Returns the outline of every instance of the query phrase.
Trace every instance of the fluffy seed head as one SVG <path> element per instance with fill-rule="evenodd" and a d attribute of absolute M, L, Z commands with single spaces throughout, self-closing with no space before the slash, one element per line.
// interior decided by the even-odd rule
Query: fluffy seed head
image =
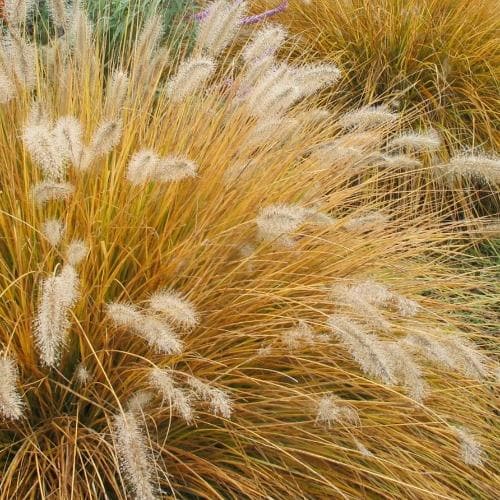
<path fill-rule="evenodd" d="M 68 21 L 67 9 L 65 0 L 49 0 L 48 4 L 50 15 L 54 22 L 57 27 L 64 27 L 67 25 Z"/>
<path fill-rule="evenodd" d="M 500 184 L 500 158 L 492 156 L 482 155 L 474 155 L 465 153 L 453 157 L 448 164 L 442 167 L 447 177 L 452 180 L 463 177 L 477 179 L 489 183 L 493 185 Z"/>
<path fill-rule="evenodd" d="M 259 60 L 265 57 L 273 56 L 285 40 L 287 33 L 281 26 L 275 25 L 267 25 L 258 31 L 251 42 L 246 45 L 242 52 L 242 57 L 248 64 Z"/>
<path fill-rule="evenodd" d="M 221 389 L 215 388 L 193 376 L 187 376 L 187 384 L 192 388 L 196 395 L 204 401 L 209 402 L 211 410 L 214 415 L 219 415 L 227 419 L 231 418 L 232 410 L 232 402 L 228 394 Z"/>
<path fill-rule="evenodd" d="M 274 204 L 266 207 L 261 210 L 256 220 L 259 238 L 264 241 L 273 241 L 276 245 L 289 248 L 294 246 L 295 242 L 291 234 L 299 229 L 301 225 L 307 222 L 320 225 L 330 224 L 331 219 L 313 210 L 304 208 L 297 205 L 278 204 Z"/>
<path fill-rule="evenodd" d="M 144 412 L 145 408 L 150 404 L 154 397 L 153 393 L 149 391 L 142 390 L 135 393 L 128 399 L 127 403 L 126 408 L 132 412 L 139 413 Z"/>
<path fill-rule="evenodd" d="M 150 149 L 144 149 L 135 153 L 130 160 L 127 170 L 127 178 L 132 184 L 137 185 L 143 184 L 154 179 L 155 174 L 157 170 L 160 159 L 154 151 Z"/>
<path fill-rule="evenodd" d="M 394 123 L 398 118 L 398 114 L 390 111 L 388 107 L 384 105 L 380 105 L 378 106 L 367 106 L 355 111 L 349 112 L 340 118 L 338 122 L 341 127 L 346 128 L 352 128 L 364 130 L 380 127 Z"/>
<path fill-rule="evenodd" d="M 143 313 L 132 305 L 116 303 L 112 303 L 107 305 L 107 315 L 116 325 L 130 329 L 131 331 L 145 340 L 158 351 L 168 354 L 179 354 L 183 347 L 182 343 L 169 325 L 157 318 Z"/>
<path fill-rule="evenodd" d="M 227 0 L 216 0 L 208 6 L 206 16 L 201 20 L 197 36 L 197 47 L 203 52 L 212 56 L 216 56 L 229 45 L 238 31 L 240 23 L 246 10 L 246 2 L 242 1 L 234 2 L 230 2 Z"/>
<path fill-rule="evenodd" d="M 60 220 L 56 219 L 47 219 L 43 224 L 42 228 L 42 232 L 45 237 L 53 247 L 56 247 L 60 242 L 64 234 L 65 229 L 63 224 Z"/>
<path fill-rule="evenodd" d="M 173 409 L 184 419 L 187 424 L 192 424 L 194 420 L 192 405 L 190 397 L 181 389 L 175 386 L 174 380 L 171 372 L 168 370 L 157 368 L 153 368 L 150 373 L 150 384 L 159 391 L 162 397 L 163 401 L 169 401 Z"/>
<path fill-rule="evenodd" d="M 134 496 L 138 500 L 154 500 L 157 498 L 153 484 L 152 477 L 154 466 L 145 437 L 137 419 L 133 411 L 126 411 L 126 412 L 115 415 L 113 423 L 113 438 L 119 457 L 121 466 L 125 474 L 129 486 Z"/>
<path fill-rule="evenodd" d="M 338 315 L 333 315 L 328 318 L 328 325 L 334 333 L 344 345 L 364 372 L 368 375 L 379 379 L 388 384 L 394 384 L 397 380 L 391 358 L 388 354 L 383 343 L 374 335 L 366 332 L 362 326 L 354 321 L 344 316 Z"/>
<path fill-rule="evenodd" d="M 74 268 L 69 265 L 64 265 L 59 275 L 46 278 L 42 281 L 40 297 L 34 328 L 35 339 L 39 349 L 42 363 L 47 366 L 54 367 L 58 362 L 66 342 L 70 327 L 69 311 L 78 298 L 78 277 Z"/>
<path fill-rule="evenodd" d="M 351 219 L 343 225 L 347 231 L 355 233 L 363 233 L 374 230 L 381 229 L 386 225 L 389 219 L 387 215 L 379 211 L 376 211 Z"/>
<path fill-rule="evenodd" d="M 484 464 L 485 458 L 485 454 L 480 444 L 475 437 L 471 434 L 469 430 L 463 427 L 454 427 L 454 430 L 459 440 L 460 440 L 461 456 L 465 464 L 480 467 Z"/>
<path fill-rule="evenodd" d="M 3 14 L 8 21 L 12 25 L 19 25 L 25 22 L 27 16 L 33 6 L 34 0 L 4 0 L 3 5 Z"/>
<path fill-rule="evenodd" d="M 72 240 L 68 246 L 66 252 L 66 259 L 68 263 L 72 266 L 78 266 L 86 257 L 89 251 L 88 245 L 82 240 Z"/>
<path fill-rule="evenodd" d="M 304 321 L 300 321 L 295 327 L 285 331 L 281 336 L 281 340 L 285 348 L 289 350 L 294 350 L 302 348 L 308 345 L 314 345 L 317 341 L 318 337 L 312 329 Z"/>
<path fill-rule="evenodd" d="M 79 386 L 86 386 L 91 381 L 92 377 L 91 373 L 88 369 L 83 363 L 79 363 L 75 370 L 75 379 L 76 381 Z"/>
<path fill-rule="evenodd" d="M 342 423 L 355 425 L 359 425 L 359 417 L 357 411 L 353 408 L 347 405 L 338 397 L 332 394 L 329 394 L 322 397 L 319 401 L 317 405 L 316 423 L 322 424 L 330 427 L 336 423 Z"/>
<path fill-rule="evenodd" d="M 118 117 L 123 107 L 127 95 L 129 80 L 127 73 L 118 69 L 113 72 L 107 86 L 104 110 L 104 115 L 111 119 Z"/>
<path fill-rule="evenodd" d="M 16 363 L 9 357 L 2 356 L 0 359 L 0 417 L 13 420 L 17 420 L 22 416 L 24 409 L 24 404 L 17 387 L 19 375 Z"/>
<path fill-rule="evenodd" d="M 57 181 L 61 180 L 64 175 L 64 171 L 66 152 L 61 146 L 58 140 L 58 136 L 53 131 L 51 125 L 48 121 L 43 121 L 38 124 L 28 124 L 24 127 L 22 136 L 24 145 L 29 152 L 33 159 L 40 167 L 48 180 Z"/>
<path fill-rule="evenodd" d="M 419 152 L 426 151 L 433 151 L 437 149 L 441 146 L 441 140 L 436 130 L 432 129 L 424 133 L 405 133 L 393 139 L 389 142 L 389 148 L 402 148 Z"/>
<path fill-rule="evenodd" d="M 154 174 L 154 179 L 160 182 L 173 182 L 182 180 L 188 178 L 196 177 L 198 169 L 197 163 L 185 157 L 171 155 L 160 159 L 157 164 Z"/>
<path fill-rule="evenodd" d="M 178 326 L 189 329 L 196 327 L 199 323 L 199 317 L 197 312 L 193 305 L 179 293 L 171 290 L 166 290 L 155 293 L 150 299 L 149 304 L 150 308 L 164 315 L 168 321 L 173 323 Z"/>
<path fill-rule="evenodd" d="M 17 91 L 14 83 L 7 73 L 0 69 L 0 104 L 5 104 L 15 98 L 17 94 Z"/>
<path fill-rule="evenodd" d="M 54 127 L 53 133 L 56 147 L 60 150 L 64 159 L 68 159 L 75 167 L 79 167 L 82 159 L 83 149 L 83 133 L 82 126 L 78 119 L 72 116 L 66 116 L 58 119 Z"/>
<path fill-rule="evenodd" d="M 117 146 L 121 139 L 122 133 L 122 122 L 118 119 L 112 119 L 101 122 L 93 134 L 90 144 L 84 151 L 80 165 L 81 170 L 86 170 L 91 166 L 93 162 L 109 153 Z"/>
<path fill-rule="evenodd" d="M 297 85 L 300 89 L 303 96 L 309 96 L 323 88 L 332 85 L 337 82 L 341 75 L 340 70 L 333 64 L 317 63 L 303 66 L 296 69 L 294 74 Z"/>
<path fill-rule="evenodd" d="M 32 191 L 34 200 L 38 205 L 42 205 L 49 201 L 56 200 L 64 200 L 70 197 L 74 191 L 74 187 L 71 183 L 62 182 L 44 181 L 35 185 Z"/>
<path fill-rule="evenodd" d="M 405 349 L 405 344 L 398 342 L 388 342 L 384 345 L 391 359 L 392 366 L 394 367 L 394 373 L 400 384 L 406 387 L 410 396 L 420 404 L 428 393 L 428 385 L 423 378 L 420 367 L 415 362 L 410 355 Z"/>
<path fill-rule="evenodd" d="M 398 168 L 408 170 L 413 170 L 422 166 L 422 164 L 420 161 L 403 154 L 396 154 L 392 155 L 384 155 L 383 158 L 384 165 L 389 168 Z"/>
<path fill-rule="evenodd" d="M 215 69 L 215 64 L 213 59 L 205 57 L 197 57 L 182 62 L 177 73 L 167 84 L 167 93 L 173 102 L 180 102 L 200 89 L 210 77 L 213 73 Z"/>

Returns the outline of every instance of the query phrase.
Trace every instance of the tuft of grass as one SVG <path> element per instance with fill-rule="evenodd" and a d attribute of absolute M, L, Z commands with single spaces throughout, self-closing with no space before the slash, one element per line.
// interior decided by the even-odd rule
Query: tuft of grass
<path fill-rule="evenodd" d="M 334 66 L 288 65 L 268 53 L 265 60 L 233 55 L 243 5 L 218 0 L 189 56 L 161 43 L 161 18 L 148 17 L 115 66 L 105 67 L 102 56 L 107 43 L 78 7 L 71 11 L 71 30 L 50 47 L 33 47 L 20 38 L 2 46 L 2 69 L 9 92 L 0 108 L 0 417 L 0 498 L 215 498 L 289 498 L 290 493 L 305 498 L 401 497 L 422 498 L 493 498 L 497 489 L 498 427 L 494 414 L 495 338 L 466 316 L 486 317 L 495 300 L 482 277 L 458 272 L 446 263 L 469 249 L 459 226 L 431 209 L 408 211 L 376 187 L 396 176 L 393 169 L 369 169 L 353 179 L 353 168 L 342 156 L 322 161 L 331 141 L 356 141 L 362 156 L 381 155 L 375 136 L 391 133 L 387 123 L 364 134 L 342 130 L 335 115 L 318 113 L 316 92 L 324 90 L 337 76 Z M 416 349 L 407 340 L 413 333 L 437 346 L 435 354 Z M 32 64 L 12 64 L 12 54 Z M 406 187 L 413 203 L 420 197 Z M 185 68 L 205 68 L 192 75 Z"/>
<path fill-rule="evenodd" d="M 290 0 L 288 8 L 276 18 L 313 49 L 310 54 L 312 59 L 329 59 L 337 62 L 344 71 L 344 78 L 332 100 L 334 104 L 341 95 L 348 103 L 359 102 L 392 101 L 406 111 L 418 107 L 414 122 L 417 128 L 430 123 L 438 128 L 452 146 L 458 144 L 497 150 L 500 145 L 498 100 L 500 56 L 499 49 L 500 18 L 496 0 L 479 0 L 472 3 L 464 0 L 384 0 L 373 2 L 358 0 Z M 257 12 L 276 4 L 275 0 L 258 0 L 251 5 Z M 303 58 L 299 50 L 295 57 Z"/>

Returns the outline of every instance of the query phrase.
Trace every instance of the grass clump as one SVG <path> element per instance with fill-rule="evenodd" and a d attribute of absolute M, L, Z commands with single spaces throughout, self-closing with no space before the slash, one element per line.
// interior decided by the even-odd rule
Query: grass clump
<path fill-rule="evenodd" d="M 500 146 L 498 100 L 500 58 L 498 49 L 500 20 L 496 0 L 479 0 L 472 4 L 465 0 L 385 0 L 374 2 L 359 0 L 289 0 L 287 9 L 276 18 L 314 49 L 311 53 L 312 59 L 333 59 L 344 71 L 344 77 L 332 101 L 338 101 L 339 94 L 351 104 L 355 102 L 369 103 L 379 101 L 391 101 L 404 110 L 418 109 L 415 118 L 416 128 L 430 124 L 440 130 L 449 145 L 466 144 L 472 147 L 482 146 L 487 150 L 496 149 Z M 259 0 L 252 4 L 256 12 L 277 5 L 274 0 Z M 296 57 L 303 58 L 299 50 Z"/>
<path fill-rule="evenodd" d="M 3 497 L 112 498 L 287 498 L 292 490 L 305 498 L 360 496 L 462 498 L 494 496 L 496 462 L 493 387 L 496 366 L 482 331 L 464 319 L 463 311 L 479 313 L 495 299 L 485 294 L 477 304 L 474 293 L 482 282 L 446 268 L 446 259 L 467 249 L 451 235 L 454 227 L 423 211 L 412 217 L 374 188 L 385 171 L 366 171 L 355 183 L 343 157 L 319 162 L 333 141 L 358 141 L 361 156 L 380 155 L 369 132 L 341 131 L 340 124 L 317 106 L 315 94 L 334 84 L 340 75 L 334 64 L 290 65 L 267 51 L 254 57 L 265 32 L 255 31 L 242 56 L 230 56 L 246 5 L 218 0 L 210 7 L 191 52 L 170 54 L 162 41 L 161 18 L 150 16 L 117 68 L 103 67 L 101 38 L 93 33 L 87 14 L 77 5 L 71 12 L 68 31 L 50 54 L 26 42 L 13 22 L 2 46 L 4 93 L 0 110 L 0 185 L 0 346 L 0 489 Z M 449 296 L 462 298 L 450 306 Z"/>

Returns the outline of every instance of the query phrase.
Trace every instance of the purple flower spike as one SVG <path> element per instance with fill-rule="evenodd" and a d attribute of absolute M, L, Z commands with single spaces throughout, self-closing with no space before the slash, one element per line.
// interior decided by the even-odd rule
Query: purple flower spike
<path fill-rule="evenodd" d="M 278 6 L 274 8 L 253 16 L 248 16 L 242 19 L 241 24 L 244 25 L 256 24 L 268 18 L 280 13 L 284 11 L 288 8 L 288 0 L 283 0 Z"/>
<path fill-rule="evenodd" d="M 256 15 L 246 17 L 241 20 L 241 24 L 244 25 L 256 24 L 266 19 L 282 12 L 288 8 L 288 0 L 282 0 L 282 2 L 276 7 Z M 208 17 L 210 9 L 206 9 L 194 15 L 194 19 L 198 21 L 202 21 Z M 241 3 L 242 0 L 236 0 L 235 3 Z"/>

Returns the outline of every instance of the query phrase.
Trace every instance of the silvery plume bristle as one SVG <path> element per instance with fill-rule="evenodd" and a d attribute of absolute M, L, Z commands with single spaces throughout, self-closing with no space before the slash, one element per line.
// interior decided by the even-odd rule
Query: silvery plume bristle
<path fill-rule="evenodd" d="M 178 354 L 182 352 L 183 345 L 169 324 L 153 316 L 146 314 L 139 310 L 134 306 L 129 304 L 111 303 L 107 305 L 106 311 L 109 318 L 118 326 L 126 328 L 141 337 L 159 352 L 170 354 Z"/>
<path fill-rule="evenodd" d="M 182 389 L 176 386 L 173 376 L 170 370 L 155 367 L 150 372 L 149 379 L 152 386 L 160 392 L 163 402 L 167 401 L 175 411 L 177 413 L 184 419 L 187 424 L 192 424 L 194 420 L 194 416 L 191 399 L 189 395 L 185 393 Z"/>
<path fill-rule="evenodd" d="M 196 327 L 199 323 L 199 316 L 193 304 L 180 293 L 172 290 L 162 290 L 164 291 L 159 291 L 152 295 L 149 301 L 149 307 L 154 310 L 160 313 L 170 322 L 180 327 L 189 329 Z"/>
<path fill-rule="evenodd" d="M 43 279 L 37 313 L 34 324 L 34 331 L 36 343 L 39 349 L 42 363 L 47 366 L 54 367 L 59 361 L 66 342 L 70 327 L 70 322 L 68 318 L 70 310 L 78 298 L 78 276 L 74 268 L 66 263 L 59 274 Z"/>
<path fill-rule="evenodd" d="M 23 414 L 25 406 L 18 388 L 19 371 L 17 365 L 14 360 L 0 353 L 0 416 L 12 420 L 20 419 Z"/>
<path fill-rule="evenodd" d="M 158 498 L 153 483 L 153 477 L 154 465 L 147 441 L 135 414 L 133 411 L 127 411 L 115 415 L 112 427 L 113 437 L 121 466 L 125 474 L 128 485 L 136 500 L 153 500 Z"/>
<path fill-rule="evenodd" d="M 340 423 L 355 425 L 359 425 L 359 418 L 358 413 L 353 407 L 349 406 L 340 398 L 333 394 L 327 394 L 320 399 L 317 404 L 316 423 L 322 424 L 330 428 L 333 424 Z"/>

